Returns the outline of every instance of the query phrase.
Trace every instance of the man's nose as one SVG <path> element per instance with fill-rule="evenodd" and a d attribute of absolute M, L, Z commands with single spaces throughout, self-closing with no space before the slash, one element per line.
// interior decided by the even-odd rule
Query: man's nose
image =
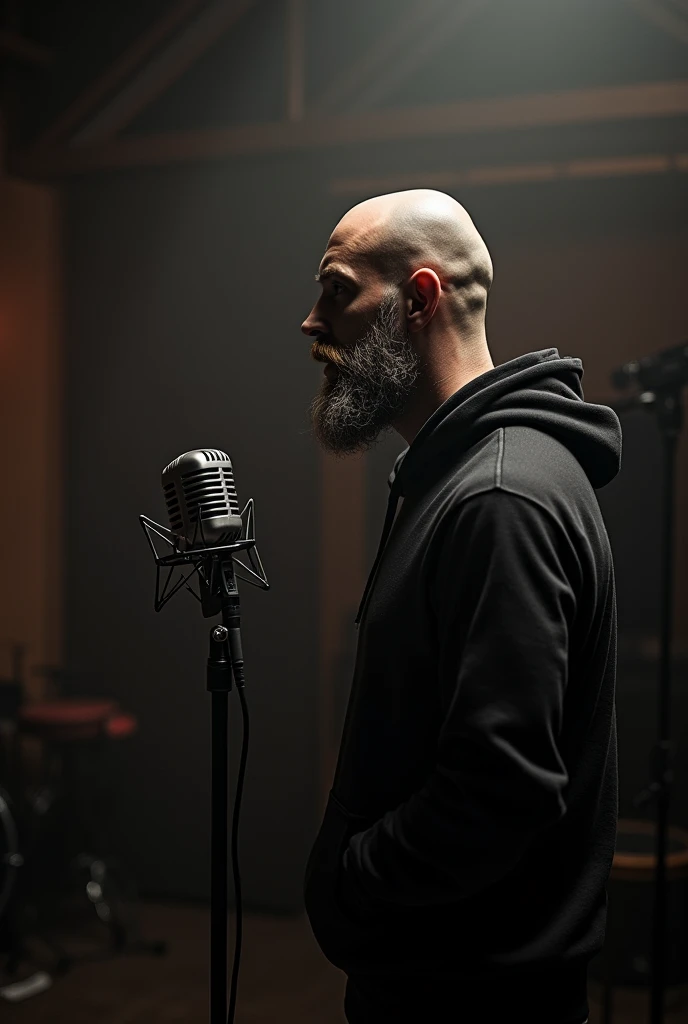
<path fill-rule="evenodd" d="M 327 334 L 327 327 L 322 318 L 317 315 L 312 311 L 307 318 L 301 325 L 301 331 L 307 336 L 316 337 L 322 334 Z"/>

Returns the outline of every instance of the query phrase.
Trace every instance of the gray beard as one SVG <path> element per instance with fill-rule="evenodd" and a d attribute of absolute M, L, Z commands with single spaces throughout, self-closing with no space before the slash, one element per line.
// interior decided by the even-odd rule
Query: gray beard
<path fill-rule="evenodd" d="M 333 381 L 324 380 L 310 407 L 311 418 L 315 434 L 322 447 L 338 456 L 367 451 L 375 444 L 382 433 L 390 429 L 393 422 L 403 414 L 418 378 L 420 361 L 409 341 L 401 319 L 401 308 L 396 296 L 390 296 L 381 303 L 374 320 L 366 333 L 352 348 L 337 348 L 338 377 Z"/>

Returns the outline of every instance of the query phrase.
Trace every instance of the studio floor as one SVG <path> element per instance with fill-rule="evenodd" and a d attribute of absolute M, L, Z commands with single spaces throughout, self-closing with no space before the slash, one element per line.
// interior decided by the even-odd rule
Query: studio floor
<path fill-rule="evenodd" d="M 50 989 L 21 1003 L 0 1003 L 0 1018 L 4 1024 L 167 1024 L 171 1022 L 206 1024 L 208 1017 L 208 919 L 206 911 L 199 907 L 155 904 L 144 906 L 141 919 L 146 938 L 166 940 L 169 952 L 163 957 L 127 955 L 97 963 L 82 964 L 55 981 Z M 283 918 L 246 914 L 245 920 L 236 1024 L 346 1024 L 342 1008 L 345 978 L 322 957 L 313 939 L 306 918 Z M 615 991 L 614 1024 L 645 1024 L 648 1020 L 648 994 L 643 991 L 620 989 Z M 674 990 L 669 993 L 666 1024 L 688 1024 L 688 990 Z M 601 1024 L 596 988 L 590 983 L 590 1024 Z"/>

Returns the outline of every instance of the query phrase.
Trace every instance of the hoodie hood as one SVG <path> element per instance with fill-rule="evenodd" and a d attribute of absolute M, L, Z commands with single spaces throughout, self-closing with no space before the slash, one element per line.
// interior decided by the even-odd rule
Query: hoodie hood
<path fill-rule="evenodd" d="M 388 480 L 390 491 L 386 516 L 377 553 L 355 621 L 360 622 L 394 520 L 399 499 L 423 491 L 466 451 L 500 427 L 527 426 L 548 433 L 568 448 L 581 465 L 593 488 L 598 489 L 609 483 L 619 472 L 622 446 L 621 425 L 615 412 L 610 407 L 585 402 L 582 387 L 583 367 L 580 358 L 560 357 L 556 347 L 524 354 L 497 366 L 473 379 L 444 402 L 425 423 L 409 447 L 399 455 Z"/>
<path fill-rule="evenodd" d="M 442 404 L 425 423 L 411 444 L 398 458 L 389 479 L 389 485 L 396 496 L 407 495 L 429 484 L 433 477 L 442 472 L 446 463 L 500 427 L 517 425 L 535 428 L 551 435 L 568 448 L 582 466 L 593 488 L 598 489 L 609 483 L 619 472 L 622 446 L 621 425 L 615 412 L 607 406 L 588 403 L 584 399 L 582 386 L 583 366 L 579 357 L 560 357 L 556 347 L 524 354 L 497 366 L 470 381 Z"/>

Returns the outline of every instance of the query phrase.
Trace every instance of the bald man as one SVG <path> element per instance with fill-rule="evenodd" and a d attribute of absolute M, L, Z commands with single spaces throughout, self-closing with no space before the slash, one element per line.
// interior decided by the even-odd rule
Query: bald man
<path fill-rule="evenodd" d="M 450 196 L 428 190 L 413 190 L 368 200 L 349 211 L 331 234 L 317 277 L 322 292 L 302 328 L 312 340 L 312 357 L 325 363 L 323 383 L 312 405 L 313 430 L 324 448 L 338 455 L 364 451 L 391 427 L 407 442 L 390 475 L 389 505 L 380 543 L 359 610 L 356 665 L 332 791 L 306 870 L 304 896 L 312 930 L 325 956 L 348 976 L 344 1010 L 350 1024 L 583 1024 L 588 1018 L 587 966 L 604 942 L 606 886 L 613 856 L 618 806 L 615 702 L 616 607 L 612 553 L 595 492 L 615 477 L 620 465 L 621 429 L 612 409 L 584 402 L 581 359 L 560 356 L 556 348 L 535 351 L 495 366 L 486 343 L 485 316 L 493 270 L 487 247 L 466 211 Z"/>

